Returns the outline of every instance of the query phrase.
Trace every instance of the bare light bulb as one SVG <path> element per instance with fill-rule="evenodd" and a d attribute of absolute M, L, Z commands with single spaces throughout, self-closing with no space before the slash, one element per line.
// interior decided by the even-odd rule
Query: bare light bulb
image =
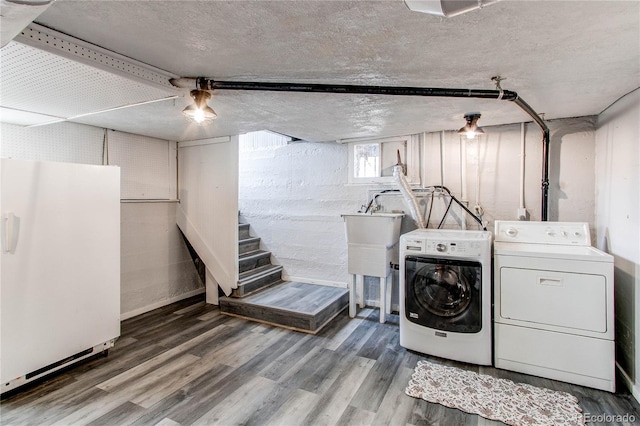
<path fill-rule="evenodd" d="M 183 110 L 183 114 L 191 121 L 199 125 L 211 122 L 218 117 L 213 109 L 207 105 L 207 101 L 212 96 L 209 92 L 202 90 L 194 90 L 189 94 L 194 98 L 194 102 Z"/>
<path fill-rule="evenodd" d="M 198 110 L 195 110 L 192 117 L 193 121 L 199 124 L 203 123 L 205 120 L 205 116 L 204 112 L 200 109 L 196 109 Z"/>

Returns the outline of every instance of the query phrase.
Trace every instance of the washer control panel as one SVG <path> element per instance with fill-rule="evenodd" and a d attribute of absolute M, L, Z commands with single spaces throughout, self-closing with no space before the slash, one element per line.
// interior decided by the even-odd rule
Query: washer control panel
<path fill-rule="evenodd" d="M 588 223 L 580 222 L 548 222 L 526 221 L 495 221 L 495 242 L 507 242 L 547 244 L 589 246 L 591 245 L 590 233 Z"/>
<path fill-rule="evenodd" d="M 477 257 L 482 255 L 482 243 L 479 241 L 455 241 L 431 239 L 413 238 L 404 238 L 404 247 L 405 253 L 411 253 L 409 252 L 424 254 L 441 255 L 445 254 L 455 256 L 455 255 L 462 256 Z"/>

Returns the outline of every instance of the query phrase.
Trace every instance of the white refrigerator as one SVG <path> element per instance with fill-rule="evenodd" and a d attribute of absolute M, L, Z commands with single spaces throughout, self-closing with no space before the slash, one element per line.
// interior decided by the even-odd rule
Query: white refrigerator
<path fill-rule="evenodd" d="M 1 260 L 0 265 L 0 393 L 6 392 L 87 357 L 109 349 L 120 334 L 120 168 L 111 166 L 99 166 L 67 163 L 0 159 Z"/>

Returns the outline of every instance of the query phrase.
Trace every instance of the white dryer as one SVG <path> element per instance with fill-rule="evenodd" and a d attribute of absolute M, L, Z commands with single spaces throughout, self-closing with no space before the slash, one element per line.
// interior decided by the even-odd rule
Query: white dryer
<path fill-rule="evenodd" d="M 422 229 L 403 234 L 400 239 L 400 344 L 405 348 L 444 358 L 483 365 L 492 365 L 491 303 L 491 233 L 487 231 Z"/>
<path fill-rule="evenodd" d="M 494 354 L 496 367 L 615 392 L 614 302 L 613 273 L 613 257 L 591 246 L 589 229 L 587 223 L 547 222 L 495 221 L 494 263 Z"/>

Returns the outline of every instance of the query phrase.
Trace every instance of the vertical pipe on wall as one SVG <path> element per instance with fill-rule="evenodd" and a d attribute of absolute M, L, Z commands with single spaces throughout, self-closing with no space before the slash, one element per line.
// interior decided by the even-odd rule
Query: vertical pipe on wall
<path fill-rule="evenodd" d="M 465 137 L 460 136 L 460 168 L 461 190 L 461 202 L 464 204 L 468 203 L 467 196 L 467 162 L 466 145 L 466 141 Z M 466 230 L 466 216 L 463 211 L 461 215 L 461 228 Z"/>
<path fill-rule="evenodd" d="M 522 99 L 516 96 L 512 101 L 526 113 L 533 118 L 533 119 L 543 132 L 543 149 L 542 172 L 542 182 L 541 187 L 542 191 L 541 210 L 541 221 L 548 221 L 548 198 L 549 176 L 549 156 L 550 132 L 543 119 Z"/>
<path fill-rule="evenodd" d="M 519 208 L 524 210 L 525 206 L 525 124 L 523 121 L 521 124 L 521 142 L 520 165 L 520 199 Z"/>
<path fill-rule="evenodd" d="M 104 129 L 103 134 L 103 143 L 102 160 L 102 164 L 105 165 L 109 165 L 109 146 L 108 129 Z"/>
<path fill-rule="evenodd" d="M 548 221 L 548 202 L 549 180 L 549 167 L 550 133 L 548 128 L 543 131 L 543 154 L 542 175 L 543 175 L 541 187 L 542 187 L 541 214 L 541 221 Z"/>
<path fill-rule="evenodd" d="M 475 196 L 475 204 L 474 208 L 475 208 L 477 214 L 480 207 L 479 199 L 480 183 L 480 165 L 479 167 L 480 159 L 480 138 L 479 135 L 476 139 L 476 166 Z"/>
<path fill-rule="evenodd" d="M 445 132 L 444 130 L 440 132 L 440 166 L 441 182 L 441 186 L 445 186 L 445 166 L 444 168 L 445 162 Z"/>

